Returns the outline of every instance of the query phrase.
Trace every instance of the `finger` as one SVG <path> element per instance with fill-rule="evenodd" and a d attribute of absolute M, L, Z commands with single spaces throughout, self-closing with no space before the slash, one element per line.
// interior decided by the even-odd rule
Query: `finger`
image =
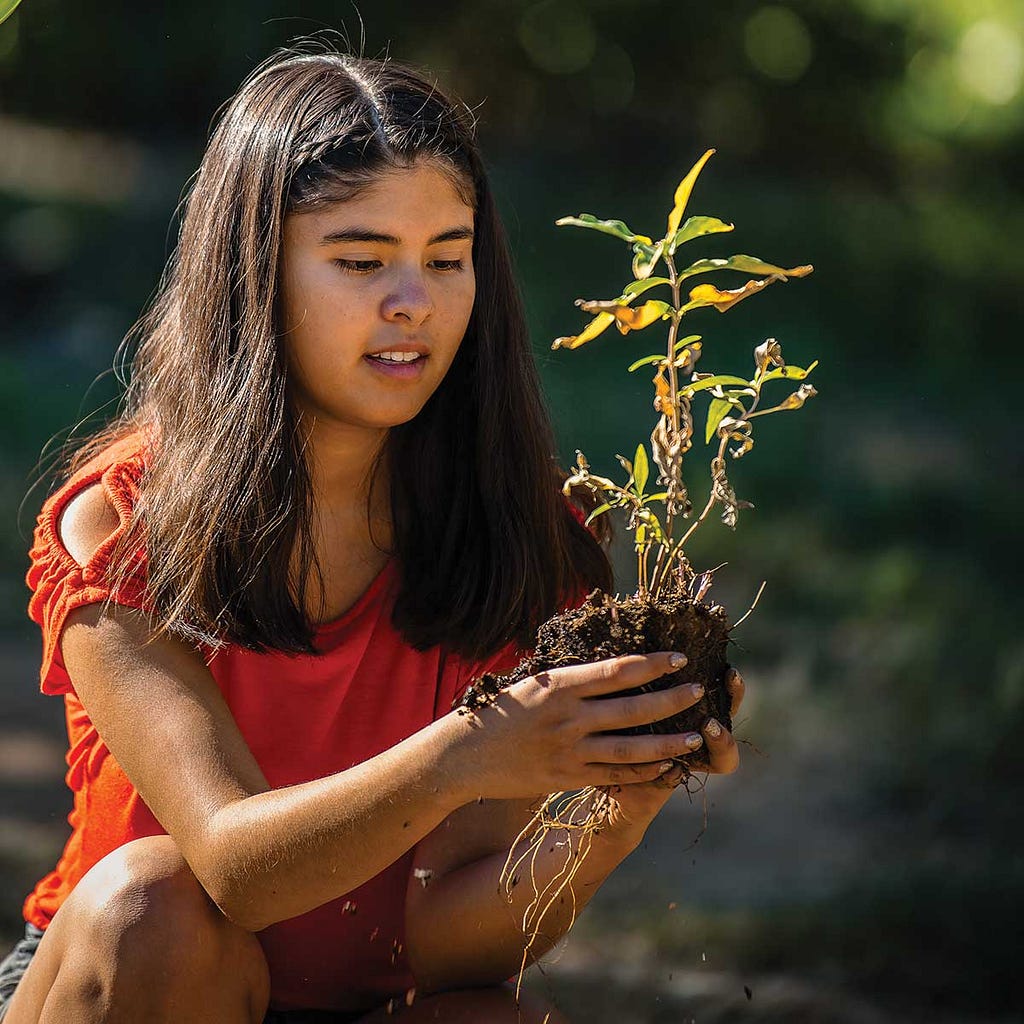
<path fill-rule="evenodd" d="M 739 751 L 732 734 L 727 730 L 714 718 L 709 718 L 702 730 L 705 740 L 710 768 L 712 773 L 727 774 L 734 772 L 739 766 Z"/>
<path fill-rule="evenodd" d="M 592 736 L 580 742 L 581 755 L 590 763 L 633 764 L 650 763 L 683 756 L 699 748 L 704 743 L 700 733 L 685 733 L 633 736 Z"/>
<path fill-rule="evenodd" d="M 705 693 L 701 684 L 684 684 L 661 690 L 590 701 L 584 705 L 584 716 L 582 721 L 587 732 L 592 733 L 603 732 L 648 724 L 674 715 L 696 704 Z"/>
<path fill-rule="evenodd" d="M 739 672 L 734 668 L 730 668 L 726 678 L 726 687 L 730 697 L 730 717 L 735 718 L 745 695 L 745 684 L 743 679 Z"/>
<path fill-rule="evenodd" d="M 570 687 L 582 697 L 599 696 L 637 687 L 677 670 L 686 664 L 686 655 L 676 652 L 657 652 L 650 654 L 627 655 L 580 665 L 559 667 L 542 674 L 558 687 Z"/>
<path fill-rule="evenodd" d="M 629 785 L 639 783 L 652 782 L 670 773 L 674 766 L 672 760 L 645 764 L 591 764 L 586 766 L 584 785 L 597 786 Z"/>

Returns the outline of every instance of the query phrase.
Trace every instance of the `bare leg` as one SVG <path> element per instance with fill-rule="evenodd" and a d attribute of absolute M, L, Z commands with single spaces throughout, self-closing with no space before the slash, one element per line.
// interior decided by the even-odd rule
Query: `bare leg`
<path fill-rule="evenodd" d="M 515 1004 L 514 986 L 505 985 L 489 988 L 459 990 L 414 999 L 411 1008 L 399 999 L 389 1012 L 385 1007 L 362 1018 L 358 1024 L 385 1024 L 397 1019 L 405 1024 L 568 1024 L 567 1018 L 535 995 L 523 993 L 519 1008 Z"/>
<path fill-rule="evenodd" d="M 101 860 L 82 879 L 54 917 L 12 999 L 4 1024 L 132 1024 L 141 1020 L 151 1024 L 260 1024 L 269 1000 L 269 974 L 257 939 L 225 918 L 198 883 L 171 837 L 159 836 L 132 841 Z"/>

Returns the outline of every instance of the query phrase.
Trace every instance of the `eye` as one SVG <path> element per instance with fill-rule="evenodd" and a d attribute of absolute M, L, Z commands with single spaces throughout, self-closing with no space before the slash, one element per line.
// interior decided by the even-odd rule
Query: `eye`
<path fill-rule="evenodd" d="M 435 268 L 442 272 L 453 272 L 462 270 L 464 266 L 463 260 L 459 259 L 453 260 L 436 260 L 432 262 Z"/>
<path fill-rule="evenodd" d="M 365 275 L 370 273 L 380 265 L 379 261 L 373 260 L 358 260 L 336 259 L 334 262 L 343 270 L 349 273 Z"/>

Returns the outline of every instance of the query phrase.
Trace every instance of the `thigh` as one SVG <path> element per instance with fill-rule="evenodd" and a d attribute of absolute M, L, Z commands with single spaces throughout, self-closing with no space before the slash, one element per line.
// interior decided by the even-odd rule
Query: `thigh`
<path fill-rule="evenodd" d="M 249 996 L 253 1009 L 265 1010 L 269 992 L 269 976 L 257 939 L 225 919 L 197 882 L 170 836 L 154 836 L 125 844 L 99 861 L 79 882 L 52 919 L 14 992 L 4 1024 L 28 1024 L 37 1020 L 61 974 L 61 989 L 82 975 L 84 985 L 111 987 L 116 982 L 123 998 L 124 986 L 134 984 L 140 991 L 128 999 L 134 1006 L 136 998 L 158 998 L 162 985 L 208 1009 Z M 222 967 L 215 991 L 207 991 L 213 958 Z"/>
<path fill-rule="evenodd" d="M 14 992 L 25 973 L 39 945 L 44 932 L 30 923 L 26 923 L 24 938 L 18 941 L 12 950 L 0 963 L 0 1021 L 4 1020 Z"/>

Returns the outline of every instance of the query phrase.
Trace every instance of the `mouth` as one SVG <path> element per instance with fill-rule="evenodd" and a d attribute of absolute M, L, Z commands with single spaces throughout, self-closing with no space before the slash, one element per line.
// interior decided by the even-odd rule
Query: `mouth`
<path fill-rule="evenodd" d="M 394 379 L 414 379 L 420 376 L 429 357 L 425 352 L 397 350 L 365 355 L 363 359 L 376 371 Z"/>

